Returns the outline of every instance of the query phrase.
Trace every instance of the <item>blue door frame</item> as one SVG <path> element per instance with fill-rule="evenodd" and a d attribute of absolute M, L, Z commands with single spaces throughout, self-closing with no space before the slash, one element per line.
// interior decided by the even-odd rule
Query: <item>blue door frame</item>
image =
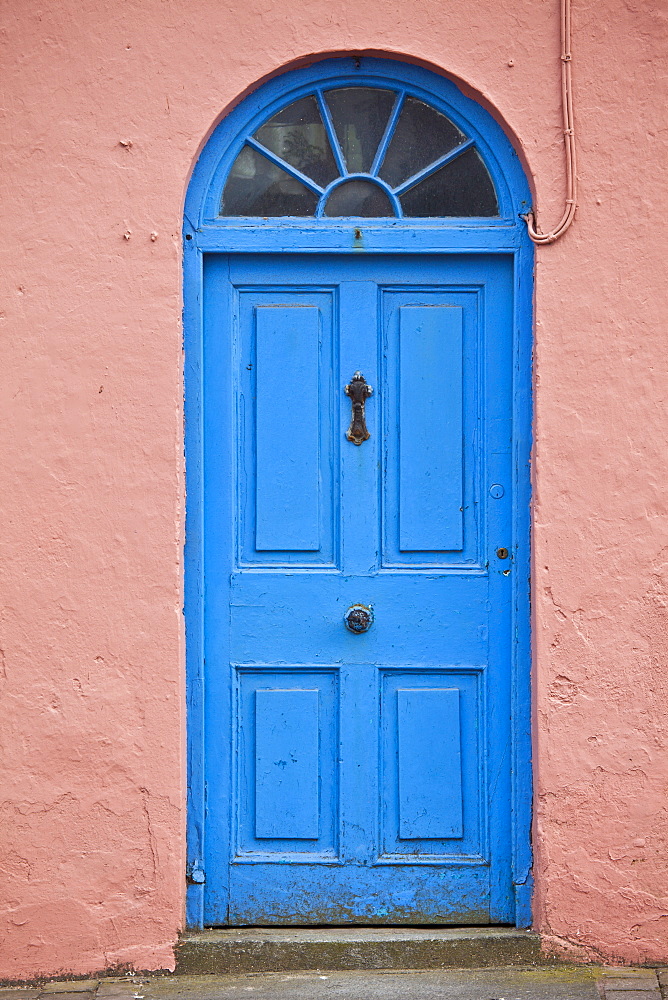
<path fill-rule="evenodd" d="M 200 928 L 204 923 L 204 821 L 206 807 L 204 641 L 205 580 L 203 522 L 203 286 L 206 254 L 425 254 L 471 254 L 502 255 L 513 258 L 513 494 L 514 498 L 511 553 L 513 558 L 511 731 L 512 867 L 515 898 L 515 924 L 521 928 L 531 924 L 531 860 L 530 625 L 529 610 L 530 528 L 531 368 L 533 273 L 533 248 L 520 217 L 531 205 L 527 182 L 514 150 L 501 128 L 479 105 L 463 96 L 453 83 L 422 68 L 400 62 L 367 58 L 327 60 L 271 80 L 236 107 L 215 130 L 201 154 L 189 186 L 184 215 L 184 313 L 187 506 L 186 510 L 185 603 L 187 666 L 188 774 L 188 852 L 186 925 Z M 255 219 L 221 218 L 218 214 L 223 184 L 245 138 L 276 110 L 321 86 L 382 85 L 398 85 L 442 111 L 476 141 L 496 188 L 500 215 L 492 219 Z"/>

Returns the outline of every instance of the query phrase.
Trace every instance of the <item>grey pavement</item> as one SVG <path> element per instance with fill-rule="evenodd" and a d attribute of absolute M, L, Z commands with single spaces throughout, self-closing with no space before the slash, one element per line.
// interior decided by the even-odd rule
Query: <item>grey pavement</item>
<path fill-rule="evenodd" d="M 185 976 L 154 975 L 51 982 L 39 986 L 0 988 L 0 1000 L 243 1000 L 247 997 L 251 1000 L 668 1000 L 668 970 L 608 968 L 597 966 L 504 967 L 502 968 L 429 970 L 321 971 Z"/>
<path fill-rule="evenodd" d="M 149 983 L 144 993 L 146 1000 L 240 1000 L 245 995 L 251 1000 L 600 1000 L 595 976 L 587 970 L 515 969 L 399 971 L 367 971 L 249 974 L 226 977 L 194 977 L 178 982 Z"/>

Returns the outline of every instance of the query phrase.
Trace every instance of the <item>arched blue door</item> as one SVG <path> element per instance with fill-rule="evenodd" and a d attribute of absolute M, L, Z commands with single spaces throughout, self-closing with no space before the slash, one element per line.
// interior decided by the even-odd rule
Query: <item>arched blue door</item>
<path fill-rule="evenodd" d="M 265 85 L 224 120 L 202 154 L 189 191 L 185 223 L 188 456 L 188 617 L 190 778 L 189 919 L 192 924 L 419 923 L 528 922 L 528 462 L 531 257 L 519 215 L 527 207 L 525 182 L 511 147 L 491 118 L 448 83 L 416 67 L 365 59 L 329 61 Z"/>

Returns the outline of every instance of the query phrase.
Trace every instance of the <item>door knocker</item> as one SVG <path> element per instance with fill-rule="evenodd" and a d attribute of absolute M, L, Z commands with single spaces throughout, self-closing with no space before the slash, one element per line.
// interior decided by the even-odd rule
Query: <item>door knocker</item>
<path fill-rule="evenodd" d="M 350 426 L 346 434 L 347 439 L 358 446 L 371 437 L 366 425 L 365 416 L 365 401 L 373 392 L 372 387 L 367 384 L 365 379 L 360 371 L 356 371 L 350 383 L 346 385 L 344 391 L 350 397 L 352 405 L 352 417 Z"/>

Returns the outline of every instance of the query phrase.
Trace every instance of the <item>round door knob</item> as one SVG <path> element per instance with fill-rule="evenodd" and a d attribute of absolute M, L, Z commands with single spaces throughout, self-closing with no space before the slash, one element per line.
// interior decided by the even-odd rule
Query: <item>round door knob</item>
<path fill-rule="evenodd" d="M 371 607 L 359 604 L 355 604 L 348 609 L 344 616 L 344 622 L 347 628 L 352 632 L 358 634 L 367 631 L 373 623 L 373 615 Z"/>

